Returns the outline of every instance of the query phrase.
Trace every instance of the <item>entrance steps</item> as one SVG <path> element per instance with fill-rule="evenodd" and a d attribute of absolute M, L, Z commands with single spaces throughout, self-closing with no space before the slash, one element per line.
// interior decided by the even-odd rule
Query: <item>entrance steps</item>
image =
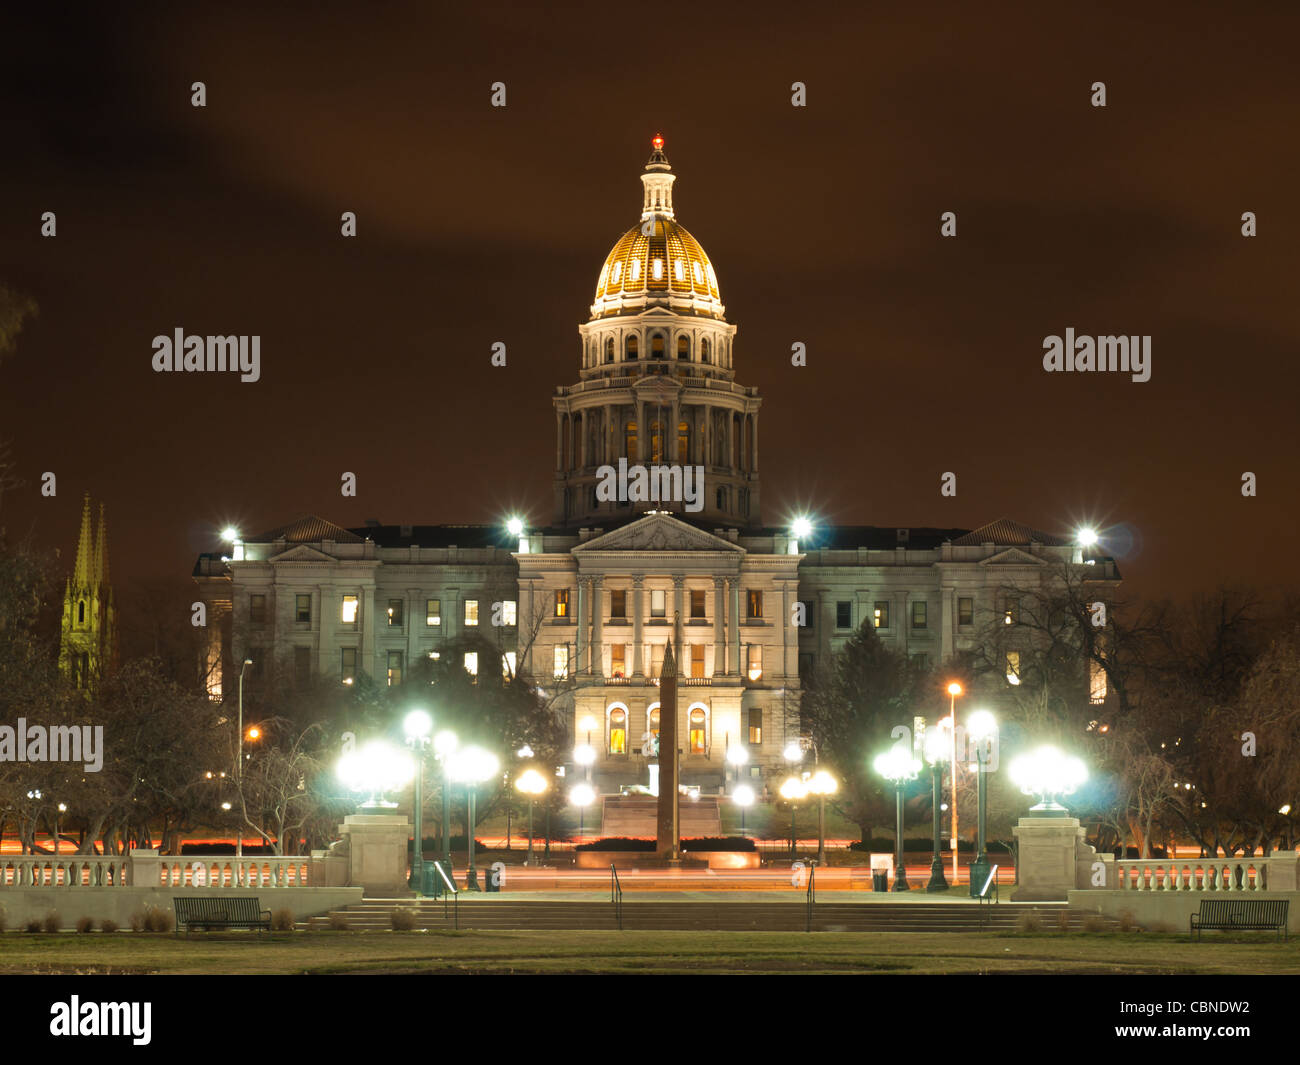
<path fill-rule="evenodd" d="M 1081 930 L 1084 913 L 1068 911 L 1065 903 L 1004 903 L 981 908 L 977 903 L 819 902 L 814 905 L 813 931 L 950 933 L 1018 930 L 1023 913 L 1037 909 L 1043 931 L 1057 931 L 1058 913 L 1068 912 L 1071 930 Z M 624 894 L 623 930 L 748 931 L 805 931 L 808 911 L 804 902 L 635 901 Z M 487 930 L 590 930 L 618 928 L 613 905 L 608 900 L 532 901 L 498 897 L 469 899 L 462 895 L 459 908 L 459 928 Z M 438 930 L 453 928 L 452 908 L 432 899 L 369 899 L 332 913 L 344 917 L 350 930 L 390 930 L 392 910 L 403 906 L 416 912 L 416 927 Z M 299 928 L 321 929 L 330 927 L 330 917 L 316 917 L 298 924 Z"/>

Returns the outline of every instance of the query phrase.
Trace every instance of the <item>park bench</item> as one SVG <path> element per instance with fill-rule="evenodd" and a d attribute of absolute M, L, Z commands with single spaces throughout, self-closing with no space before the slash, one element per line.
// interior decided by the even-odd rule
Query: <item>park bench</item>
<path fill-rule="evenodd" d="M 184 925 L 188 936 L 191 929 L 197 927 L 204 930 L 215 928 L 240 928 L 271 929 L 271 911 L 260 910 L 257 897 L 218 896 L 214 897 L 174 897 L 173 902 L 176 921 L 176 935 Z"/>
<path fill-rule="evenodd" d="M 1190 929 L 1199 940 L 1201 930 L 1208 928 L 1228 931 L 1243 930 L 1278 930 L 1280 938 L 1286 940 L 1289 905 L 1289 901 L 1284 899 L 1202 899 L 1199 912 L 1189 916 Z"/>

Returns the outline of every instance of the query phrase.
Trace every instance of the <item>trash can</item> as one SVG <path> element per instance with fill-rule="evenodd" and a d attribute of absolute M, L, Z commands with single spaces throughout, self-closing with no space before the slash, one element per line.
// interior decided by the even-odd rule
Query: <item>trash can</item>
<path fill-rule="evenodd" d="M 446 889 L 443 879 L 439 874 L 438 867 L 444 864 L 440 861 L 422 863 L 422 877 L 421 894 L 426 897 L 439 898 L 443 895 Z M 449 880 L 452 876 L 452 870 L 449 862 L 444 868 Z"/>
<path fill-rule="evenodd" d="M 501 893 L 505 875 L 505 865 L 501 862 L 496 862 L 486 871 L 485 882 L 485 891 L 491 893 Z"/>
<path fill-rule="evenodd" d="M 871 854 L 871 867 L 873 887 L 873 892 L 887 892 L 889 888 L 889 878 L 893 868 L 893 855 Z"/>

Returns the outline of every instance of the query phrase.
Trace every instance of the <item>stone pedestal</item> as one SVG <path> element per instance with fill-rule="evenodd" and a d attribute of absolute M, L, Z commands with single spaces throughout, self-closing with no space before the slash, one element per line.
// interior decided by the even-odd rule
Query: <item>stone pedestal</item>
<path fill-rule="evenodd" d="M 349 866 L 348 886 L 361 886 L 365 897 L 404 897 L 410 893 L 407 881 L 407 843 L 410 833 L 408 818 L 404 815 L 359 813 L 347 816 L 338 830 L 348 842 Z"/>
<path fill-rule="evenodd" d="M 129 852 L 131 887 L 156 888 L 161 886 L 162 860 L 158 849 L 133 849 Z"/>
<path fill-rule="evenodd" d="M 1012 896 L 1012 901 L 1066 901 L 1070 890 L 1076 886 L 1076 844 L 1086 835 L 1077 818 L 1028 816 L 1020 819 L 1013 833 L 1018 842 L 1017 871 L 1017 886 Z"/>

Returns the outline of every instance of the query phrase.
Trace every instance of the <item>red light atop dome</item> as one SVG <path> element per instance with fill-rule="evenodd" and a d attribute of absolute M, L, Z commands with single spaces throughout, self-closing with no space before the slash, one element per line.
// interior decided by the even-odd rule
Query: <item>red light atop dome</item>
<path fill-rule="evenodd" d="M 661 135 L 657 135 L 652 138 L 652 147 L 657 151 L 662 151 L 664 144 L 664 139 Z"/>

